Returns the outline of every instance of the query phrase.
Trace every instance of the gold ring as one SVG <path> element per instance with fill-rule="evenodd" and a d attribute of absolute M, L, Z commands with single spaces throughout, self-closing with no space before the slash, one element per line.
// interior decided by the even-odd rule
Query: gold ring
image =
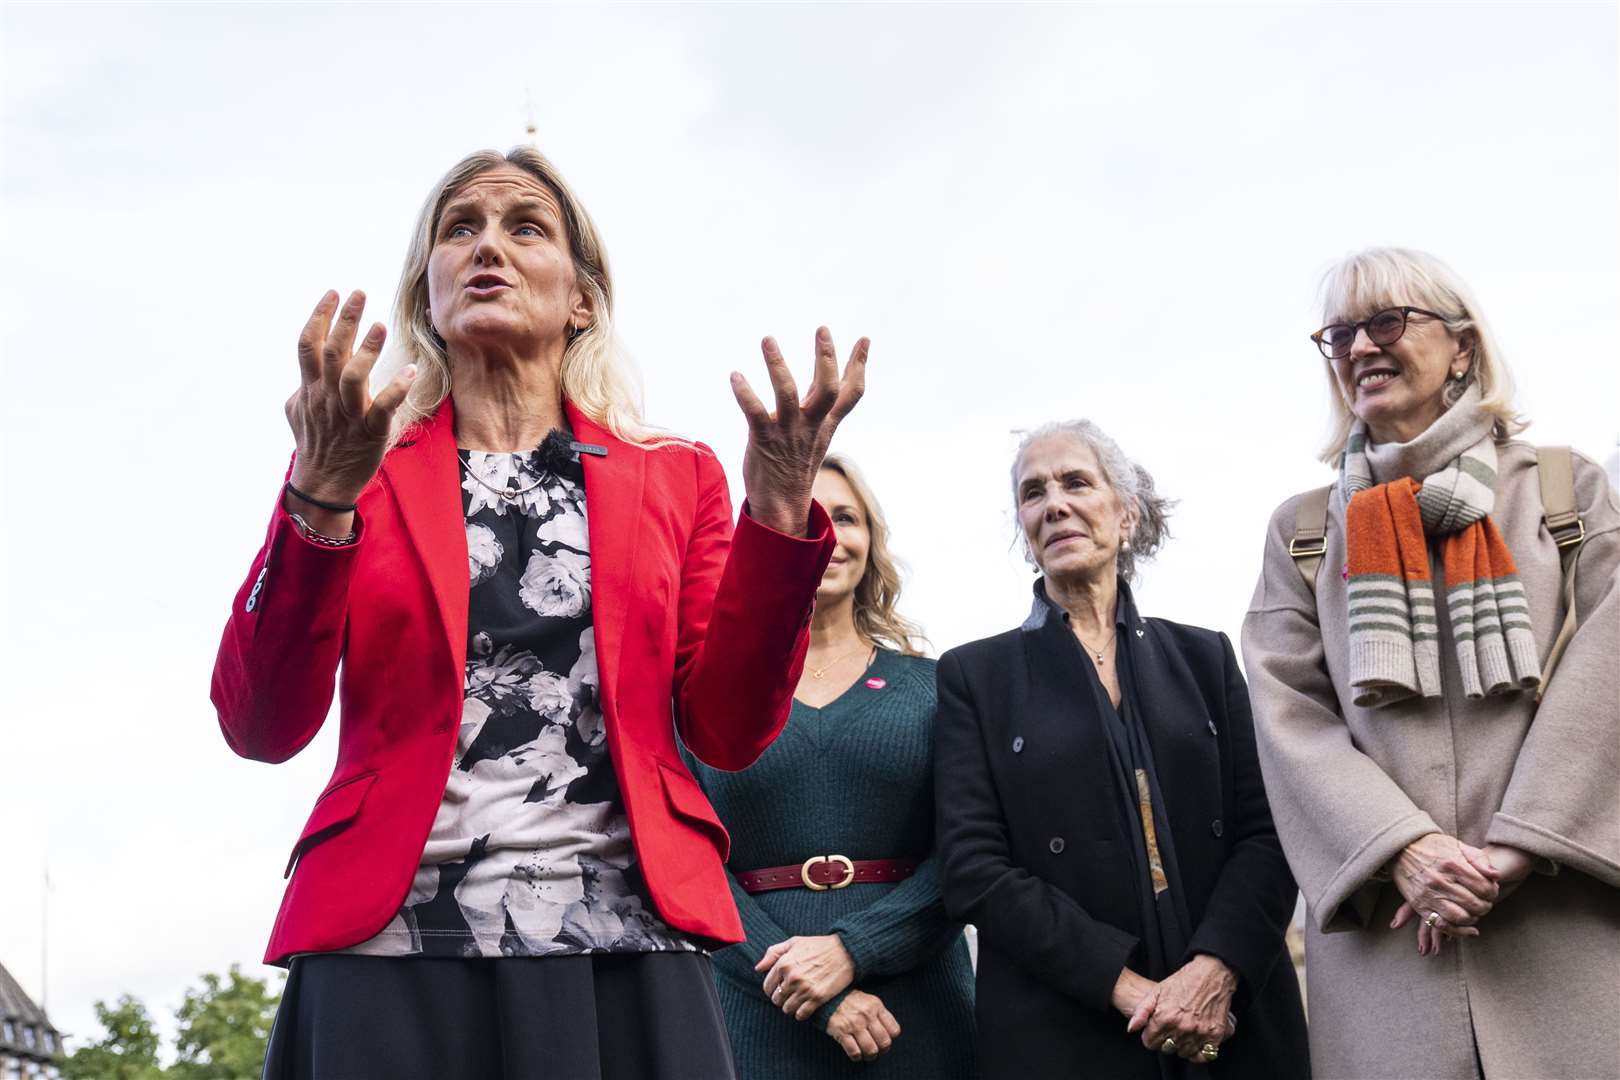
<path fill-rule="evenodd" d="M 1200 1051 L 1201 1058 L 1207 1062 L 1211 1062 L 1217 1059 L 1219 1052 L 1216 1046 L 1212 1043 L 1205 1042 Z"/>
<path fill-rule="evenodd" d="M 1161 1044 L 1159 1049 L 1162 1054 L 1170 1055 L 1175 1053 L 1177 1046 L 1174 1036 L 1167 1036 Z"/>
<path fill-rule="evenodd" d="M 1437 912 L 1431 911 L 1424 918 L 1424 924 L 1428 927 L 1432 928 L 1440 921 L 1440 917 Z"/>

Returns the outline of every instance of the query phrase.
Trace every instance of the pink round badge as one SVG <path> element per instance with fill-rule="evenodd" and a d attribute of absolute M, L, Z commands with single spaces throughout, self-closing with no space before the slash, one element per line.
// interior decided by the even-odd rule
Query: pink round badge
<path fill-rule="evenodd" d="M 886 686 L 886 680 L 880 677 L 875 677 L 867 679 L 865 683 L 867 687 L 875 690 L 882 689 Z"/>

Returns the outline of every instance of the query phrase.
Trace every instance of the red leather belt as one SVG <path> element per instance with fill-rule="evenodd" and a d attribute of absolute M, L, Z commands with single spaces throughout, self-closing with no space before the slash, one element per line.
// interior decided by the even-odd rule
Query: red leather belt
<path fill-rule="evenodd" d="M 852 860 L 842 855 L 812 856 L 801 865 L 790 865 L 739 872 L 736 877 L 743 890 L 750 894 L 786 888 L 805 888 L 816 891 L 841 889 L 853 883 L 900 881 L 910 876 L 919 864 L 919 859 L 896 859 Z"/>

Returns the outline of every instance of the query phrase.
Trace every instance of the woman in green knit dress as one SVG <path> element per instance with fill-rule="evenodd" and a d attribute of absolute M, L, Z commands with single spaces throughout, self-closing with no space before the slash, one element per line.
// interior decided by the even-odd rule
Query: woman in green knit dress
<path fill-rule="evenodd" d="M 793 1080 L 855 1076 L 931 1080 L 974 1077 L 973 977 L 962 927 L 945 916 L 934 844 L 931 758 L 935 692 L 934 662 L 917 654 L 917 629 L 895 613 L 899 578 L 886 546 L 886 526 L 872 493 L 848 459 L 829 454 L 813 490 L 835 525 L 838 544 L 818 591 L 809 651 L 786 728 L 754 765 L 738 773 L 715 770 L 686 759 L 732 837 L 728 873 L 748 940 L 714 954 L 718 989 L 742 1080 Z"/>

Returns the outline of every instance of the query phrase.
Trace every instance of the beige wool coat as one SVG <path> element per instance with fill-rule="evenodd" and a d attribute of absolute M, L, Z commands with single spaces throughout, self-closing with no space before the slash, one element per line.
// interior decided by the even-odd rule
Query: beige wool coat
<path fill-rule="evenodd" d="M 1336 489 L 1330 503 L 1327 548 L 1313 597 L 1288 553 L 1298 498 L 1279 506 L 1269 525 L 1262 573 L 1243 627 L 1243 647 L 1264 777 L 1278 831 L 1308 907 L 1306 967 L 1313 1075 L 1321 1078 L 1458 1080 L 1479 1077 L 1475 1048 L 1488 1080 L 1620 1077 L 1620 595 L 1620 508 L 1600 466 L 1576 454 L 1575 492 L 1588 535 L 1576 571 L 1579 627 L 1537 708 L 1532 692 L 1466 700 L 1443 604 L 1440 609 L 1443 696 L 1366 709 L 1354 705 L 1348 690 L 1344 499 Z M 1394 886 L 1371 878 L 1411 840 L 1436 829 L 1474 845 L 1500 841 L 1548 860 L 1481 921 L 1479 939 L 1447 942 L 1437 958 L 1417 955 L 1415 926 L 1387 929 L 1401 898 Z M 1563 619 L 1559 553 L 1543 524 L 1535 449 L 1522 442 L 1501 445 L 1494 517 L 1518 566 L 1543 661 Z M 1420 435 L 1399 470 L 1421 478 L 1444 463 Z M 1443 596 L 1443 567 L 1431 549 L 1436 595 Z"/>

